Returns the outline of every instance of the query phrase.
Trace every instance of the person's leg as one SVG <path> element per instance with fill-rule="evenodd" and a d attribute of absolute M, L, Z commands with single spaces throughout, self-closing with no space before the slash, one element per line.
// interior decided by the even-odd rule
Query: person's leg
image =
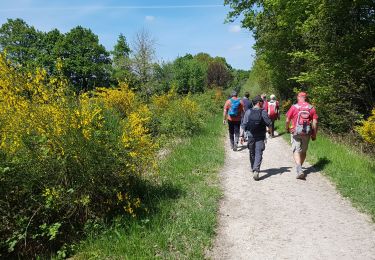
<path fill-rule="evenodd" d="M 240 130 L 240 126 L 241 122 L 239 120 L 238 122 L 234 122 L 234 148 L 237 148 L 239 140 Z"/>
<path fill-rule="evenodd" d="M 234 127 L 233 122 L 228 120 L 228 124 L 229 134 L 231 149 L 233 149 L 234 145 Z"/>
<path fill-rule="evenodd" d="M 258 139 L 255 143 L 255 157 L 254 161 L 253 170 L 259 172 L 262 161 L 263 152 L 265 148 L 265 144 L 263 139 L 259 140 Z"/>
<path fill-rule="evenodd" d="M 300 136 L 297 136 L 291 135 L 292 148 L 293 152 L 293 157 L 296 164 L 296 172 L 297 176 L 295 176 L 299 179 L 301 179 L 305 176 L 303 176 L 301 154 L 303 152 L 302 149 L 302 141 Z"/>
<path fill-rule="evenodd" d="M 273 126 L 275 126 L 274 122 L 276 121 L 274 120 L 272 120 L 271 128 L 272 126 L 271 136 L 274 137 L 274 133 L 275 127 Z"/>
<path fill-rule="evenodd" d="M 253 171 L 254 162 L 255 156 L 255 139 L 250 137 L 248 139 L 247 147 L 248 145 L 249 153 L 250 163 L 251 167 L 251 171 Z"/>

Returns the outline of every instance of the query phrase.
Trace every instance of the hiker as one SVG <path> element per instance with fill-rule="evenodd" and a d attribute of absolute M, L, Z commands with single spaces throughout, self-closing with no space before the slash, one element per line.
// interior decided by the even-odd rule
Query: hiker
<path fill-rule="evenodd" d="M 253 108 L 246 111 L 243 120 L 242 125 L 242 129 L 247 132 L 248 140 L 248 146 L 250 157 L 251 170 L 253 173 L 253 177 L 255 181 L 259 180 L 259 175 L 263 152 L 265 148 L 266 128 L 267 126 L 271 132 L 272 128 L 271 125 L 272 123 L 265 110 L 262 109 L 264 101 L 260 96 L 256 96 L 253 100 Z M 241 141 L 244 137 L 244 133 L 245 132 L 241 131 Z"/>
<path fill-rule="evenodd" d="M 243 112 L 244 115 L 247 110 L 252 108 L 253 106 L 252 102 L 253 101 L 249 100 L 250 95 L 249 92 L 245 92 L 244 95 L 244 96 L 241 101 L 242 101 L 243 106 L 243 110 L 244 114 Z M 244 139 L 240 139 L 241 144 L 242 146 L 244 141 L 247 142 L 247 137 L 245 132 L 245 137 Z M 243 116 L 241 120 L 241 126 L 242 124 Z"/>
<path fill-rule="evenodd" d="M 231 148 L 233 151 L 237 151 L 238 142 L 239 140 L 240 130 L 241 120 L 243 113 L 243 106 L 241 101 L 237 96 L 237 91 L 233 91 L 231 95 L 231 98 L 226 101 L 224 106 L 223 117 L 223 124 L 224 124 L 228 123 L 229 135 Z"/>
<path fill-rule="evenodd" d="M 261 97 L 263 101 L 263 103 L 262 108 L 267 111 L 267 104 L 268 106 L 267 95 L 266 94 L 262 94 Z"/>
<path fill-rule="evenodd" d="M 272 130 L 270 134 L 271 139 L 273 136 L 274 138 L 274 124 L 275 120 L 279 120 L 280 118 L 279 107 L 279 103 L 276 99 L 276 96 L 273 94 L 270 95 L 270 100 L 268 101 L 267 108 L 267 113 L 272 122 Z"/>
<path fill-rule="evenodd" d="M 299 92 L 297 96 L 297 104 L 294 104 L 288 111 L 286 115 L 286 131 L 291 133 L 291 139 L 293 155 L 296 165 L 296 179 L 305 179 L 305 175 L 302 169 L 302 166 L 306 158 L 306 154 L 310 138 L 314 141 L 316 139 L 317 131 L 318 116 L 314 107 L 307 102 L 307 93 L 303 92 Z"/>
<path fill-rule="evenodd" d="M 242 99 L 243 109 L 244 113 L 249 109 L 253 107 L 252 103 L 249 99 L 250 95 L 249 92 L 245 92 L 244 95 L 244 97 Z"/>

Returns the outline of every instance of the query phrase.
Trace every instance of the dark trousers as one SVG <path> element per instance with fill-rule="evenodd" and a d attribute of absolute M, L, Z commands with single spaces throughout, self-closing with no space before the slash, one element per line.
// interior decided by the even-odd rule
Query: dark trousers
<path fill-rule="evenodd" d="M 274 128 L 275 125 L 275 120 L 271 119 L 272 125 L 271 123 L 272 130 L 271 135 L 273 138 L 274 135 L 275 126 Z"/>
<path fill-rule="evenodd" d="M 230 137 L 231 148 L 233 148 L 235 143 L 237 145 L 239 140 L 240 130 L 240 126 L 241 122 L 239 121 L 232 121 L 228 120 L 229 137 Z"/>
<path fill-rule="evenodd" d="M 251 168 L 252 171 L 260 171 L 260 167 L 261 165 L 263 152 L 265 148 L 265 143 L 263 138 L 261 139 L 257 139 L 250 137 L 249 136 L 248 142 L 248 146 L 250 158 Z"/>

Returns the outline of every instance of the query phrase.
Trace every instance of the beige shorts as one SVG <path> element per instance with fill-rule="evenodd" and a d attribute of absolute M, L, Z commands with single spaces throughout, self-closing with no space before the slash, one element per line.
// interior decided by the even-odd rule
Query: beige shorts
<path fill-rule="evenodd" d="M 305 152 L 307 151 L 310 138 L 310 136 L 308 135 L 291 135 L 291 140 L 293 154 L 295 152 L 301 153 L 299 152 Z"/>

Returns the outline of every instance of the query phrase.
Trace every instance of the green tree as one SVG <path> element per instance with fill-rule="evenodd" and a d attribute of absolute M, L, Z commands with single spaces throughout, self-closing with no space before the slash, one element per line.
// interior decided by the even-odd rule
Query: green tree
<path fill-rule="evenodd" d="M 128 84 L 129 84 L 129 86 L 133 88 L 135 84 L 135 80 L 134 76 L 131 71 L 131 63 L 130 56 L 131 50 L 126 40 L 126 37 L 122 34 L 120 34 L 117 43 L 114 47 L 114 49 L 111 53 L 113 57 L 113 61 L 112 65 L 113 69 L 113 77 L 118 81 L 124 82 Z"/>
<path fill-rule="evenodd" d="M 374 82 L 375 10 L 375 2 L 370 0 L 351 1 L 347 0 L 334 0 L 330 1 L 320 0 L 312 2 L 307 0 L 262 0 L 256 1 L 226 0 L 225 4 L 229 5 L 232 9 L 228 15 L 228 22 L 242 16 L 242 26 L 253 31 L 256 42 L 257 59 L 265 62 L 268 69 L 268 77 L 272 86 L 282 98 L 290 98 L 294 96 L 294 89 L 305 89 L 311 93 L 312 101 L 316 105 L 321 116 L 320 122 L 324 126 L 336 132 L 346 132 L 351 129 L 361 115 L 368 115 L 374 105 Z"/>
<path fill-rule="evenodd" d="M 36 65 L 36 61 L 40 54 L 40 50 L 42 49 L 42 40 L 43 34 L 35 29 L 34 27 L 30 26 L 24 21 L 21 19 L 8 19 L 0 28 L 0 50 L 6 51 L 8 57 L 13 63 L 18 65 L 22 65 L 26 67 Z"/>
<path fill-rule="evenodd" d="M 99 42 L 98 37 L 89 29 L 79 26 L 72 29 L 62 37 L 60 38 L 55 47 L 55 52 L 57 56 L 62 58 L 64 74 L 69 78 L 73 85 L 76 92 L 86 91 L 94 89 L 97 86 L 108 86 L 110 76 L 109 69 L 110 61 L 109 54 Z"/>

